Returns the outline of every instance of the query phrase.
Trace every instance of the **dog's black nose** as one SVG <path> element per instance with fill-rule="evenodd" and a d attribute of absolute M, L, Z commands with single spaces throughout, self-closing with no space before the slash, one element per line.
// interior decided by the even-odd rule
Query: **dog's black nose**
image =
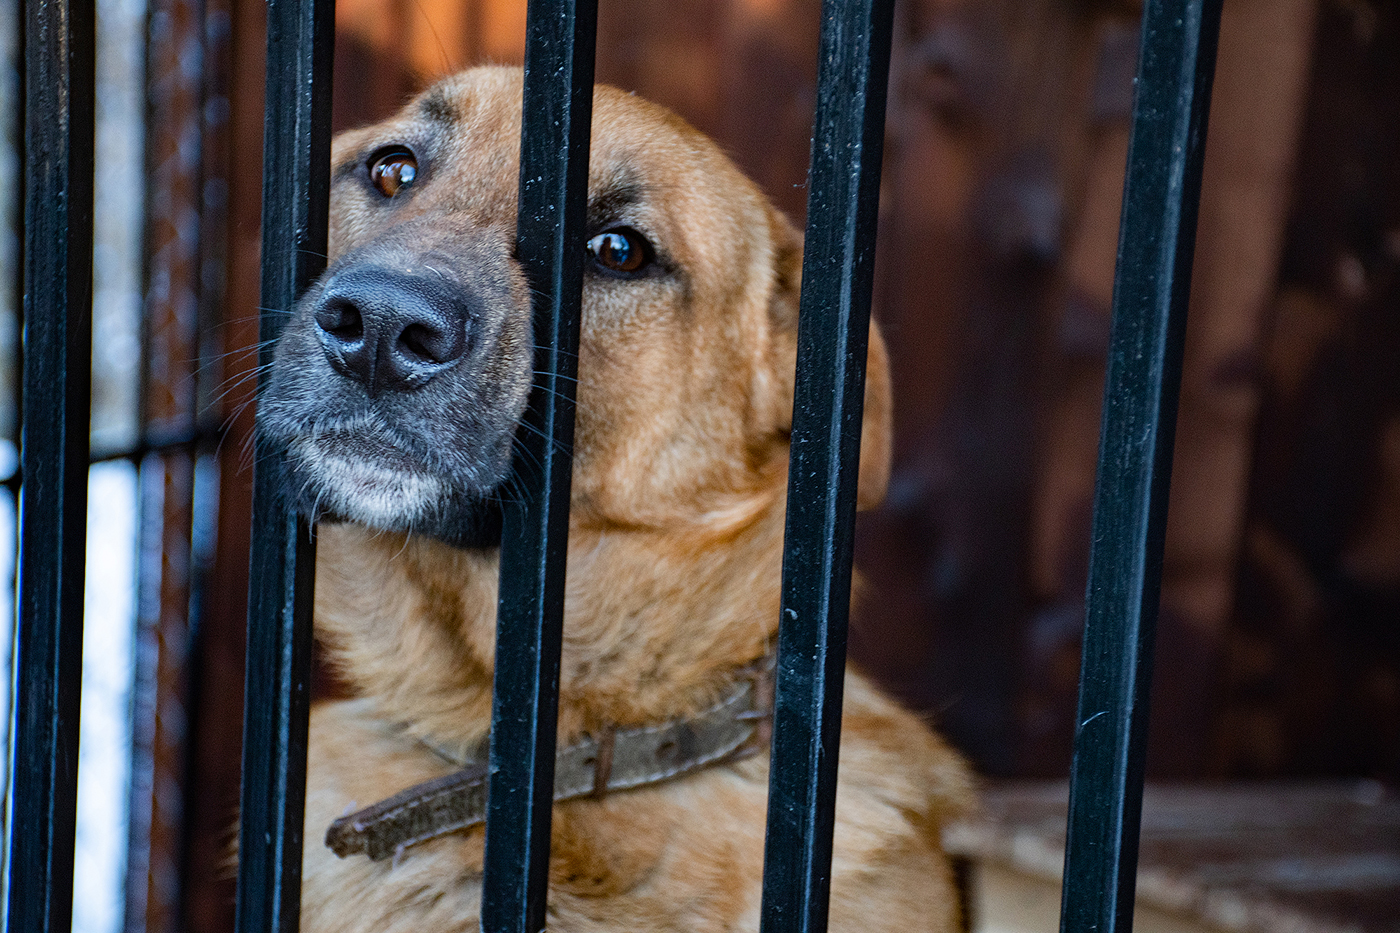
<path fill-rule="evenodd" d="M 465 305 L 439 279 L 373 267 L 360 267 L 337 273 L 326 285 L 312 312 L 323 348 L 332 365 L 343 374 L 362 383 L 373 396 L 385 391 L 415 389 L 459 360 L 466 353 L 468 321 Z"/>

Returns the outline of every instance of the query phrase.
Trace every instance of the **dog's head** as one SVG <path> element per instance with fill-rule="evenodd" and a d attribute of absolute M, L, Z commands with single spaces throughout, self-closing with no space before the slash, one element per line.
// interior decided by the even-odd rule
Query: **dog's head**
<path fill-rule="evenodd" d="M 278 346 L 270 383 L 261 403 L 261 429 L 288 448 L 294 494 L 308 515 L 352 520 L 375 528 L 419 532 L 467 547 L 489 544 L 498 531 L 491 503 L 506 494 L 516 429 L 533 379 L 530 292 L 514 256 L 521 96 L 518 70 L 472 70 L 436 84 L 387 122 L 341 135 L 334 144 L 329 268 L 296 308 Z M 792 401 L 801 246 L 793 229 L 711 141 L 665 110 L 611 88 L 598 87 L 594 105 L 574 473 L 573 521 L 605 527 L 662 527 L 681 523 L 742 521 L 780 493 L 785 476 Z M 887 477 L 889 449 L 888 377 L 879 336 L 872 333 L 860 483 L 861 504 L 878 502 Z"/>

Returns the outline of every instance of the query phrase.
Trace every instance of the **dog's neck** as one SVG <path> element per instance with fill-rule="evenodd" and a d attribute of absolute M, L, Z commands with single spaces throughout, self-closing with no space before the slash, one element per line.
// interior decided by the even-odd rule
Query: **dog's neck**
<path fill-rule="evenodd" d="M 634 726 L 688 716 L 716 702 L 742 668 L 771 651 L 777 626 L 783 517 L 781 495 L 773 495 L 749 510 L 738 509 L 732 522 L 705 521 L 664 530 L 573 523 L 570 539 L 559 718 L 560 741 L 602 728 Z M 489 728 L 498 573 L 497 551 L 455 549 L 429 539 L 373 532 L 353 525 L 329 525 L 321 528 L 316 590 L 317 632 L 339 672 L 355 692 L 372 699 L 376 715 L 436 744 L 463 748 L 481 740 Z"/>

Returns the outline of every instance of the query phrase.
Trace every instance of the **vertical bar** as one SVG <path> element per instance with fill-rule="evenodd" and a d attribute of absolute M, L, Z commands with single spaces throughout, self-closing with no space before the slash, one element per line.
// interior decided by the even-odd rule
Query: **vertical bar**
<path fill-rule="evenodd" d="M 34 933 L 67 931 L 71 921 L 81 667 L 90 396 L 92 219 L 95 76 L 95 4 L 90 0 L 30 0 L 26 6 L 25 37 L 25 214 L 24 373 L 18 610 L 16 728 L 9 845 L 7 930 Z"/>
<path fill-rule="evenodd" d="M 3 193 L 5 200 L 0 212 L 16 246 L 10 266 L 2 267 L 9 304 L 5 310 L 19 329 L 22 325 L 25 284 L 23 269 L 25 250 L 23 223 L 26 185 L 22 166 L 25 125 L 23 50 L 27 4 L 17 3 L 5 13 L 10 19 L 0 27 L 5 43 L 2 60 L 5 71 L 0 77 L 0 92 L 13 107 L 4 117 L 6 123 L 0 142 L 6 149 L 0 156 L 0 169 L 16 180 L 11 189 Z M 18 612 L 13 612 L 3 622 L 7 637 L 0 649 L 10 676 L 0 689 L 6 715 L 0 721 L 0 738 L 3 742 L 5 802 L 0 817 L 4 838 L 0 842 L 0 929 L 7 928 L 4 919 L 9 900 L 11 811 L 14 740 L 17 724 L 16 693 L 19 679 L 13 663 L 17 660 Z M 10 364 L 8 385 L 0 386 L 0 399 L 9 391 L 13 399 L 11 411 L 0 407 L 0 439 L 19 439 L 22 426 L 21 412 L 23 363 L 22 340 L 15 340 L 10 361 L 1 360 Z M 18 462 L 2 481 L 5 492 L 0 494 L 0 508 L 13 503 L 15 518 L 7 529 L 18 557 L 18 496 L 20 484 L 20 470 Z M 18 598 L 16 566 L 11 572 L 12 598 Z"/>
<path fill-rule="evenodd" d="M 282 493 L 283 452 L 258 435 L 255 440 L 254 508 L 251 558 L 236 929 L 242 933 L 294 933 L 298 930 L 308 718 L 314 545 L 306 522 L 290 510 Z M 298 297 L 324 268 L 327 245 L 331 71 L 334 15 L 333 0 L 269 0 L 264 161 L 260 371 L 265 375 L 272 358 L 272 346 Z"/>
<path fill-rule="evenodd" d="M 784 559 L 761 926 L 764 933 L 826 930 L 864 385 L 892 19 L 891 0 L 824 0 L 821 26 L 818 101 L 812 148 L 797 355 L 797 368 Z"/>
<path fill-rule="evenodd" d="M 1082 668 L 1068 822 L 1061 929 L 1066 932 L 1127 933 L 1131 930 L 1143 782 L 1152 649 L 1158 605 L 1170 474 L 1209 101 L 1220 18 L 1220 0 L 1149 0 L 1145 7 L 1138 78 L 1121 223 L 1093 523 Z"/>
<path fill-rule="evenodd" d="M 528 4 L 517 251 L 534 292 L 535 379 L 523 430 L 518 432 L 514 487 L 519 494 L 504 507 L 481 929 L 494 933 L 536 933 L 544 928 L 552 800 L 565 565 L 573 431 L 596 26 L 596 0 L 532 1 Z"/>
<path fill-rule="evenodd" d="M 179 929 L 186 833 L 184 816 L 191 737 L 187 731 L 194 627 L 191 615 L 193 496 L 196 451 L 193 446 L 146 457 L 140 464 L 141 547 L 127 863 L 126 933 L 172 933 Z M 200 204 L 204 161 L 204 87 L 206 66 L 203 0 L 152 0 L 147 11 L 146 177 L 160 179 L 147 196 L 140 414 L 141 443 L 150 445 L 156 437 L 196 433 L 195 367 L 199 356 L 200 265 L 206 226 Z M 200 218 L 192 236 L 187 224 L 190 216 Z"/>

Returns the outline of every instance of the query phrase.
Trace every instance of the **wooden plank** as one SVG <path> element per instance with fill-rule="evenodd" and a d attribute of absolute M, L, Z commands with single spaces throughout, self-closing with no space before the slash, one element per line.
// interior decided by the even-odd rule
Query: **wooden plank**
<path fill-rule="evenodd" d="M 1234 933 L 1397 933 L 1400 921 L 1400 796 L 1376 782 L 1362 780 L 1306 783 L 1148 786 L 1144 798 L 1137 898 L 1142 905 Z M 1067 787 L 1058 783 L 1008 783 L 988 789 L 980 818 L 951 830 L 946 840 L 952 849 L 983 863 L 1058 885 L 1061 870 Z"/>

